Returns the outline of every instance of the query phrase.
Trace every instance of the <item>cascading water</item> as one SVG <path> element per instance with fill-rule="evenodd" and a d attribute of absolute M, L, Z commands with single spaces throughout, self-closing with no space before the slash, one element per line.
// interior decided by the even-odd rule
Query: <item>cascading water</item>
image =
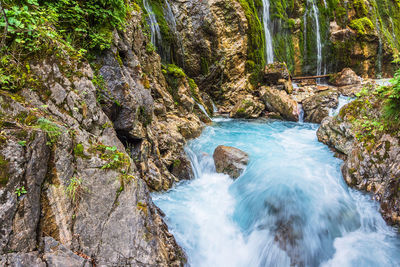
<path fill-rule="evenodd" d="M 316 29 L 316 35 L 317 55 L 317 71 L 316 75 L 321 75 L 322 65 L 322 48 L 320 32 L 319 15 L 318 8 L 315 3 L 315 0 L 313 0 L 312 3 L 312 13 L 315 21 Z"/>
<path fill-rule="evenodd" d="M 400 240 L 395 230 L 386 225 L 378 211 L 378 206 L 369 196 L 348 188 L 344 182 L 340 170 L 341 160 L 334 157 L 332 152 L 317 140 L 315 133 L 318 126 L 314 124 L 285 122 L 264 122 L 231 120 L 227 121 L 220 119 L 211 127 L 207 127 L 199 138 L 190 142 L 186 149 L 194 168 L 195 179 L 183 182 L 166 193 L 153 193 L 153 200 L 166 214 L 165 218 L 170 230 L 187 253 L 189 265 L 194 267 L 203 266 L 225 266 L 229 267 L 266 266 L 400 266 Z M 233 181 L 226 175 L 216 173 L 211 153 L 220 144 L 237 147 L 249 153 L 250 160 L 246 170 L 237 180 Z"/>
<path fill-rule="evenodd" d="M 329 112 L 329 116 L 334 116 L 339 114 L 341 108 L 355 99 L 355 98 L 347 96 L 340 95 L 338 101 L 338 106 L 335 108 L 330 110 Z"/>
<path fill-rule="evenodd" d="M 148 22 L 151 32 L 151 41 L 154 46 L 158 47 L 162 42 L 161 32 L 154 13 L 152 10 L 151 6 L 149 5 L 148 0 L 143 0 L 143 4 L 146 11 L 148 15 Z"/>
<path fill-rule="evenodd" d="M 311 46 L 307 43 L 313 41 L 308 39 L 307 38 L 307 33 L 311 28 L 307 29 L 307 27 L 313 27 L 312 29 L 315 33 L 315 43 L 317 51 L 316 56 L 317 56 L 316 61 L 314 64 L 316 63 L 316 71 L 315 75 L 322 75 L 322 59 L 323 61 L 322 52 L 322 45 L 320 29 L 319 12 L 318 7 L 315 2 L 315 0 L 308 0 L 306 10 L 303 16 L 303 29 L 304 51 L 304 61 L 307 62 L 308 53 L 308 49 L 314 47 L 314 44 Z M 308 21 L 308 16 L 312 17 L 313 23 Z M 324 73 L 326 71 L 324 67 Z M 319 82 L 319 80 L 316 81 Z"/>
<path fill-rule="evenodd" d="M 382 55 L 383 53 L 381 36 L 381 32 L 379 22 L 377 17 L 375 25 L 377 31 L 378 37 L 378 42 L 379 40 L 378 47 L 378 51 L 376 65 L 376 78 L 381 78 L 382 76 Z"/>
<path fill-rule="evenodd" d="M 168 0 L 165 0 L 164 10 L 165 18 L 173 35 L 175 36 L 177 42 L 178 48 L 180 51 L 181 58 L 180 62 L 180 66 L 184 68 L 184 55 L 185 53 L 181 36 L 177 30 L 177 25 L 175 16 L 173 12 L 170 4 Z"/>
<path fill-rule="evenodd" d="M 271 25 L 269 9 L 270 9 L 270 5 L 269 0 L 263 0 L 263 23 L 265 35 L 265 43 L 266 47 L 267 63 L 269 64 L 274 62 L 274 54 L 273 50 L 272 37 L 270 29 L 270 25 Z"/>

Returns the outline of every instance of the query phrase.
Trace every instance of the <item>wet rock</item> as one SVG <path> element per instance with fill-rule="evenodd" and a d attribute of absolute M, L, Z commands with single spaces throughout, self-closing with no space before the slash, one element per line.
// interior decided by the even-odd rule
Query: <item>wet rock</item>
<path fill-rule="evenodd" d="M 337 91 L 333 90 L 329 90 L 327 91 L 322 91 L 314 95 L 303 100 L 302 102 L 304 113 L 304 121 L 308 122 L 319 123 L 326 117 L 329 116 L 329 110 L 338 106 L 338 99 L 339 95 Z"/>
<path fill-rule="evenodd" d="M 338 116 L 325 118 L 317 132 L 318 140 L 326 144 L 337 151 L 342 154 L 345 161 L 342 167 L 342 174 L 347 184 L 359 190 L 371 192 L 373 198 L 380 202 L 380 210 L 385 220 L 391 224 L 400 225 L 400 198 L 398 192 L 399 185 L 397 177 L 400 175 L 400 145 L 398 137 L 394 136 L 390 133 L 377 133 L 369 138 L 366 138 L 358 129 L 354 122 L 358 120 L 362 122 L 367 113 L 370 120 L 374 120 L 380 113 L 376 107 L 380 107 L 379 99 L 372 95 L 368 98 L 368 103 L 363 99 L 358 99 L 344 106 L 341 110 Z"/>
<path fill-rule="evenodd" d="M 289 80 L 290 78 L 290 74 L 285 63 L 278 62 L 274 62 L 276 63 L 267 64 L 264 69 L 264 81 L 265 81 L 267 85 L 274 85 L 278 84 L 279 80 L 283 79 L 284 80 Z"/>
<path fill-rule="evenodd" d="M 334 86 L 345 86 L 350 85 L 361 84 L 362 82 L 362 78 L 357 75 L 353 70 L 349 68 L 345 68 L 340 72 L 335 75 L 331 80 Z"/>
<path fill-rule="evenodd" d="M 348 27 L 344 28 L 344 29 L 339 26 L 336 22 L 337 21 L 333 21 L 331 22 L 330 23 L 330 39 L 333 43 L 338 42 L 343 42 L 351 39 L 356 37 L 356 32 Z"/>
<path fill-rule="evenodd" d="M 230 117 L 237 118 L 258 118 L 265 108 L 265 105 L 257 98 L 251 95 L 247 95 L 239 101 L 237 103 L 234 107 L 230 113 Z"/>
<path fill-rule="evenodd" d="M 264 71 L 264 80 L 266 84 L 266 85 L 275 86 L 275 88 L 282 90 L 284 90 L 289 94 L 293 93 L 293 88 L 289 70 L 288 69 L 286 63 L 274 62 L 275 63 L 268 64 L 265 66 Z"/>
<path fill-rule="evenodd" d="M 245 10 L 240 1 L 222 0 L 206 1 L 170 1 L 171 7 L 175 15 L 177 27 L 177 34 L 181 37 L 182 43 L 177 50 L 178 56 L 186 73 L 195 80 L 199 87 L 204 89 L 214 100 L 218 100 L 218 104 L 228 112 L 230 112 L 237 102 L 243 96 L 254 89 L 250 81 L 250 74 L 247 66 L 256 64 L 247 56 L 249 44 L 249 23 L 246 16 L 249 10 Z"/>
<path fill-rule="evenodd" d="M 246 167 L 249 160 L 249 157 L 247 153 L 239 149 L 232 147 L 220 145 L 214 150 L 213 157 L 217 172 L 222 173 L 228 174 L 230 176 L 234 179 L 239 177 Z"/>
<path fill-rule="evenodd" d="M 298 117 L 297 102 L 291 98 L 285 91 L 277 89 L 273 87 L 260 87 L 260 98 L 266 106 L 268 111 L 273 112 L 278 112 L 284 118 L 288 120 L 294 121 L 298 121 Z"/>

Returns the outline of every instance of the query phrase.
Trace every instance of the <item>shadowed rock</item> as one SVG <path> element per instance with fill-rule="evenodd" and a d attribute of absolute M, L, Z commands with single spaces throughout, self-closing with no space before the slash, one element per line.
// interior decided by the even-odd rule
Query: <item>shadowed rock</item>
<path fill-rule="evenodd" d="M 213 157 L 215 164 L 217 173 L 224 173 L 230 175 L 234 179 L 238 178 L 245 168 L 246 168 L 249 158 L 247 153 L 239 149 L 232 147 L 220 145 L 215 149 Z"/>

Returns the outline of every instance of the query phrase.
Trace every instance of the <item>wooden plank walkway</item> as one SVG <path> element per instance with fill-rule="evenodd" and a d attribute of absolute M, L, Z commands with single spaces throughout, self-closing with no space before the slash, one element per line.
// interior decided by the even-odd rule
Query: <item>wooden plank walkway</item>
<path fill-rule="evenodd" d="M 296 77 L 293 77 L 292 80 L 305 80 L 314 79 L 323 78 L 327 78 L 331 77 L 332 74 L 328 74 L 324 75 L 320 75 L 312 76 Z"/>

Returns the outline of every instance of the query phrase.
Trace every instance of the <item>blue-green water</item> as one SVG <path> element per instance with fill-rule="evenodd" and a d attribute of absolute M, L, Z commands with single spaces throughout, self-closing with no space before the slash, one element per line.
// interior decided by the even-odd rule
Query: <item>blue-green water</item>
<path fill-rule="evenodd" d="M 341 163 L 326 146 L 318 142 L 316 135 L 317 125 L 311 124 L 284 122 L 222 120 L 206 128 L 201 136 L 188 144 L 186 150 L 191 159 L 196 178 L 180 184 L 166 193 L 153 195 L 153 200 L 165 213 L 168 226 L 186 252 L 190 266 L 280 266 L 400 266 L 400 242 L 395 230 L 385 224 L 378 211 L 378 205 L 369 196 L 348 188 L 344 182 L 340 170 Z M 246 170 L 235 182 L 225 175 L 216 173 L 211 154 L 218 145 L 236 146 L 250 154 L 250 161 Z"/>

